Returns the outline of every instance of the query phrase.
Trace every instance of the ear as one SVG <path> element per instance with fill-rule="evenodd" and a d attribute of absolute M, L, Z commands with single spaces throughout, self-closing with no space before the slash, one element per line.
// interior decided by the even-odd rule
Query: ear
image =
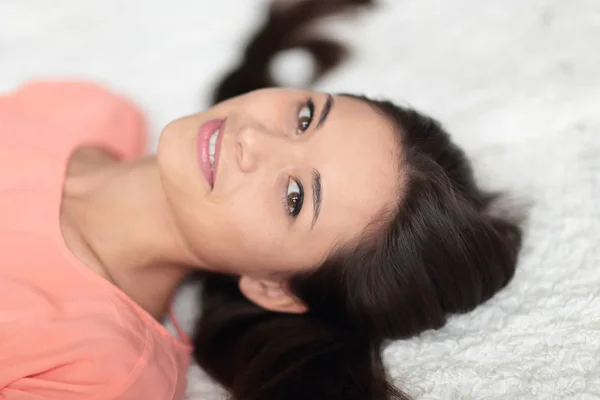
<path fill-rule="evenodd" d="M 239 288 L 243 295 L 256 304 L 265 309 L 276 312 L 301 314 L 308 310 L 307 306 L 290 292 L 286 285 L 276 281 L 254 279 L 248 276 L 242 276 L 239 281 Z"/>

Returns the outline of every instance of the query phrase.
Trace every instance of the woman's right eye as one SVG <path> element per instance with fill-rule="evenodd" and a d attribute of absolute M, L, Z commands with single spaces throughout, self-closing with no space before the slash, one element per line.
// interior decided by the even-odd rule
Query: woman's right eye
<path fill-rule="evenodd" d="M 297 134 L 299 135 L 304 133 L 310 126 L 312 122 L 314 114 L 314 103 L 309 98 L 305 105 L 304 104 L 298 113 L 298 121 Z"/>
<path fill-rule="evenodd" d="M 302 208 L 303 201 L 304 197 L 304 192 L 302 184 L 294 178 L 290 178 L 289 182 L 288 182 L 284 204 L 287 208 L 287 211 L 290 216 L 295 217 L 299 214 Z"/>

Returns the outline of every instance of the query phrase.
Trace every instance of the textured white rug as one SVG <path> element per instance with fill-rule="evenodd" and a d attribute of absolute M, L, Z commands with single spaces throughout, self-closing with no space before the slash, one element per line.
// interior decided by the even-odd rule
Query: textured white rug
<path fill-rule="evenodd" d="M 453 318 L 444 329 L 390 344 L 384 353 L 386 362 L 399 384 L 420 399 L 600 399 L 600 0 L 505 0 L 501 2 L 421 0 L 389 0 L 384 8 L 349 22 L 335 21 L 335 29 L 354 46 L 355 54 L 348 64 L 322 82 L 318 89 L 383 95 L 413 105 L 441 119 L 474 159 L 483 183 L 494 189 L 508 189 L 519 202 L 531 205 L 524 250 L 514 281 L 498 296 L 469 315 Z M 234 60 L 241 41 L 262 16 L 263 1 L 239 0 L 182 0 L 170 2 L 135 0 L 0 0 L 0 91 L 9 90 L 28 79 L 55 76 L 84 77 L 101 81 L 134 98 L 149 115 L 155 146 L 159 128 L 172 119 L 206 106 L 209 92 L 217 78 Z M 218 399 L 219 394 L 194 366 L 190 372 L 189 399 Z M 294 83 L 307 74 L 292 58 L 283 61 L 278 69 Z M 183 292 L 176 308 L 189 327 L 195 308 L 189 292 Z"/>

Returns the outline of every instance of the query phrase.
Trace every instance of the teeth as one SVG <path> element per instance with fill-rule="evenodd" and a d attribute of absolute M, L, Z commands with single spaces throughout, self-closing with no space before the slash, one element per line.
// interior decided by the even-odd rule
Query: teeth
<path fill-rule="evenodd" d="M 211 136 L 209 140 L 209 159 L 211 167 L 211 170 L 214 170 L 214 162 L 216 146 L 217 139 L 220 132 L 220 130 L 216 130 Z"/>
<path fill-rule="evenodd" d="M 209 155 L 214 156 L 216 146 L 216 142 L 219 134 L 219 130 L 216 130 L 211 136 L 209 140 Z"/>

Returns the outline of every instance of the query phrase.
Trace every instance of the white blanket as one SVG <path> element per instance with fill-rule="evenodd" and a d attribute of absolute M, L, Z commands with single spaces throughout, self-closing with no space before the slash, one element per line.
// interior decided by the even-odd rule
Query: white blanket
<path fill-rule="evenodd" d="M 495 298 L 468 315 L 453 318 L 445 328 L 387 346 L 385 361 L 397 382 L 419 399 L 503 399 L 600 398 L 600 0 L 504 0 L 496 3 L 473 0 L 389 0 L 384 8 L 349 22 L 334 20 L 334 29 L 354 46 L 354 59 L 320 84 L 319 89 L 382 95 L 419 108 L 441 119 L 473 158 L 485 187 L 510 190 L 513 201 L 529 208 L 523 254 L 514 281 Z M 0 0 L 0 91 L 8 91 L 28 79 L 44 77 L 84 77 L 104 82 L 132 97 L 148 114 L 153 136 L 152 151 L 161 127 L 170 120 L 207 105 L 207 95 L 222 72 L 234 62 L 242 39 L 262 17 L 264 1 L 240 0 L 183 0 L 168 2 L 137 0 Z M 191 368 L 189 387 L 190 399 L 219 399 L 218 393 L 195 366 Z M 292 57 L 281 60 L 277 70 L 293 83 L 307 75 L 302 63 Z M 191 293 L 183 293 L 176 309 L 189 327 L 196 308 Z"/>

